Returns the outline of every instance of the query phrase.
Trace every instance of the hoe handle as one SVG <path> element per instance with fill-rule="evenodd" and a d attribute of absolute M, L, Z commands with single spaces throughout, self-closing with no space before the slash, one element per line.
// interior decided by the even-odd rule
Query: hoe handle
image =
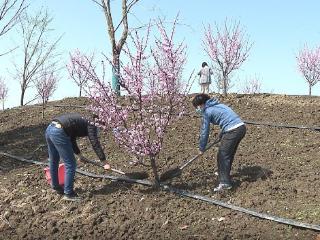
<path fill-rule="evenodd" d="M 201 156 L 203 154 L 199 154 L 193 157 L 193 158 L 189 160 L 181 166 L 178 168 L 181 170 L 188 166 L 190 164 Z M 208 145 L 204 151 L 205 152 L 209 149 L 215 145 L 220 142 L 220 138 L 217 139 L 213 142 Z"/>
<path fill-rule="evenodd" d="M 95 161 L 90 160 L 82 156 L 81 160 L 88 163 L 98 166 L 103 168 L 104 166 L 103 164 Z M 121 171 L 116 169 L 110 168 L 111 171 L 124 175 L 125 175 L 125 173 Z"/>

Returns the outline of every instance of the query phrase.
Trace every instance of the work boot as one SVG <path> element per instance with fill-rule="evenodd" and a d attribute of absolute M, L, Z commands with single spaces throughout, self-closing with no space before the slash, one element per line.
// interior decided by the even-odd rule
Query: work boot
<path fill-rule="evenodd" d="M 78 201 L 78 202 L 82 200 L 83 199 L 79 196 L 78 195 L 76 192 L 73 192 L 69 194 L 65 194 L 63 198 L 64 200 L 69 201 Z"/>
<path fill-rule="evenodd" d="M 232 186 L 231 184 L 223 184 L 221 183 L 217 186 L 219 187 L 214 188 L 213 191 L 216 192 L 221 192 L 225 190 L 229 190 L 233 187 Z"/>

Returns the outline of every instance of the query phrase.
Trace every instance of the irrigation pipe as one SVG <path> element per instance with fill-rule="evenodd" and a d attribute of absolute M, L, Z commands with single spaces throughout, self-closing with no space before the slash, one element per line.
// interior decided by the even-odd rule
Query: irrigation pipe
<path fill-rule="evenodd" d="M 102 175 L 89 172 L 80 169 L 76 169 L 76 172 L 82 175 L 87 176 L 93 178 L 100 178 L 113 180 L 118 181 L 122 181 L 130 183 L 136 183 L 141 184 L 147 186 L 153 186 L 153 184 L 151 181 L 145 180 L 132 179 L 127 177 L 116 176 L 104 174 Z M 48 166 L 48 163 L 42 162 L 24 158 L 19 156 L 17 156 L 7 153 L 0 151 L 0 155 L 6 156 L 13 159 L 18 160 L 22 162 L 30 163 L 42 166 Z"/>
<path fill-rule="evenodd" d="M 247 124 L 256 125 L 263 125 L 273 127 L 286 128 L 303 129 L 311 130 L 316 131 L 320 131 L 320 127 L 315 126 L 311 126 L 295 125 L 279 124 L 269 123 L 265 123 L 249 121 L 243 121 Z"/>
<path fill-rule="evenodd" d="M 184 190 L 178 189 L 168 186 L 163 186 L 164 190 L 174 193 L 178 195 L 202 201 L 209 203 L 213 205 L 217 205 L 222 207 L 227 208 L 244 213 L 263 219 L 265 219 L 288 225 L 315 230 L 320 231 L 320 225 L 309 224 L 307 223 L 303 223 L 293 220 L 279 217 L 266 214 L 257 212 L 256 211 L 240 207 L 217 200 L 204 196 L 192 193 Z"/>
<path fill-rule="evenodd" d="M 63 107 L 70 108 L 68 107 L 81 108 L 87 108 L 87 106 L 85 105 L 65 105 L 67 104 L 62 105 L 58 105 L 54 104 L 56 105 L 48 105 L 45 107 Z"/>
<path fill-rule="evenodd" d="M 314 130 L 315 131 L 320 131 L 320 127 L 311 126 L 295 125 L 281 124 L 269 123 L 261 122 L 257 122 L 246 120 L 245 119 L 244 123 L 252 125 L 261 125 L 273 127 L 289 128 L 302 129 Z M 88 106 L 82 105 L 47 105 L 47 107 L 68 107 L 81 108 L 85 108 Z M 199 117 L 200 119 L 200 116 L 191 114 L 189 113 L 185 113 L 184 116 L 188 116 Z"/>
<path fill-rule="evenodd" d="M 316 126 L 310 126 L 296 125 L 280 124 L 261 122 L 257 122 L 246 120 L 245 119 L 244 123 L 252 125 L 262 125 L 271 127 L 288 128 L 301 129 L 305 129 L 315 131 L 320 131 L 320 127 Z M 68 107 L 81 108 L 85 108 L 88 106 L 82 105 L 84 106 L 78 105 L 49 105 L 46 107 Z M 186 116 L 201 117 L 189 113 L 185 113 L 187 114 L 182 114 Z"/>
<path fill-rule="evenodd" d="M 256 211 L 240 207 L 217 200 L 204 196 L 183 190 L 174 188 L 170 186 L 163 184 L 159 184 L 162 190 L 176 194 L 180 196 L 187 197 L 198 200 L 206 202 L 213 205 L 216 205 L 233 210 L 251 215 L 259 218 L 273 221 L 284 224 L 302 228 L 320 231 L 320 225 L 317 225 L 299 222 L 294 220 L 283 218 L 262 213 L 256 212 Z M 153 182 L 146 180 L 140 180 L 130 179 L 126 177 L 118 177 L 110 175 L 101 174 L 97 174 L 77 169 L 76 172 L 85 176 L 93 178 L 100 178 L 113 180 L 117 181 L 121 181 L 140 184 L 147 186 L 153 186 Z M 43 165 L 47 166 L 49 163 L 38 162 L 40 161 L 31 160 L 0 151 L 0 155 L 6 156 L 23 162 L 32 163 L 38 165 Z"/>

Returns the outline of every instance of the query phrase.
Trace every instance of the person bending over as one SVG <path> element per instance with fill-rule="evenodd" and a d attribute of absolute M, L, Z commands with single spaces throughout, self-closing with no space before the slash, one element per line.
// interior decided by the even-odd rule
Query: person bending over
<path fill-rule="evenodd" d="M 205 150 L 208 141 L 210 126 L 210 124 L 219 125 L 220 129 L 220 140 L 221 140 L 217 156 L 219 184 L 216 188 L 212 189 L 217 192 L 232 188 L 230 173 L 236 151 L 240 142 L 244 137 L 246 133 L 246 127 L 244 123 L 236 113 L 229 107 L 219 102 L 217 99 L 213 98 L 206 94 L 197 94 L 192 101 L 193 106 L 197 109 L 195 110 L 202 115 L 202 124 L 200 132 L 199 149 L 199 153 L 202 154 Z"/>
<path fill-rule="evenodd" d="M 83 159 L 76 141 L 77 138 L 82 137 L 88 137 L 93 148 L 100 161 L 105 161 L 106 157 L 102 149 L 97 136 L 97 128 L 95 125 L 91 124 L 89 120 L 77 113 L 68 113 L 66 114 L 55 117 L 46 129 L 45 136 L 48 147 L 49 160 L 49 164 L 51 179 L 51 187 L 59 194 L 64 195 L 64 200 L 75 201 L 81 200 L 80 198 L 74 190 L 74 180 L 76 168 L 76 162 L 75 153 L 81 161 Z M 65 166 L 65 175 L 64 188 L 58 184 L 58 167 L 60 158 L 63 159 Z M 110 165 L 106 163 L 105 168 L 110 170 Z"/>

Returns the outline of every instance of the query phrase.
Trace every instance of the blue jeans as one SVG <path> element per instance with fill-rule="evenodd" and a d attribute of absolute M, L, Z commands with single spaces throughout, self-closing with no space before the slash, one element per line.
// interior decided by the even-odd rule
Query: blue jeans
<path fill-rule="evenodd" d="M 58 176 L 58 171 L 59 161 L 61 157 L 64 162 L 65 166 L 64 187 L 64 194 L 71 194 L 73 191 L 74 181 L 76 166 L 76 161 L 73 150 L 71 141 L 69 136 L 65 132 L 62 128 L 57 128 L 52 122 L 47 128 L 45 134 L 46 141 L 48 146 L 49 160 L 50 173 L 51 177 L 51 184 L 53 189 L 59 187 Z"/>

